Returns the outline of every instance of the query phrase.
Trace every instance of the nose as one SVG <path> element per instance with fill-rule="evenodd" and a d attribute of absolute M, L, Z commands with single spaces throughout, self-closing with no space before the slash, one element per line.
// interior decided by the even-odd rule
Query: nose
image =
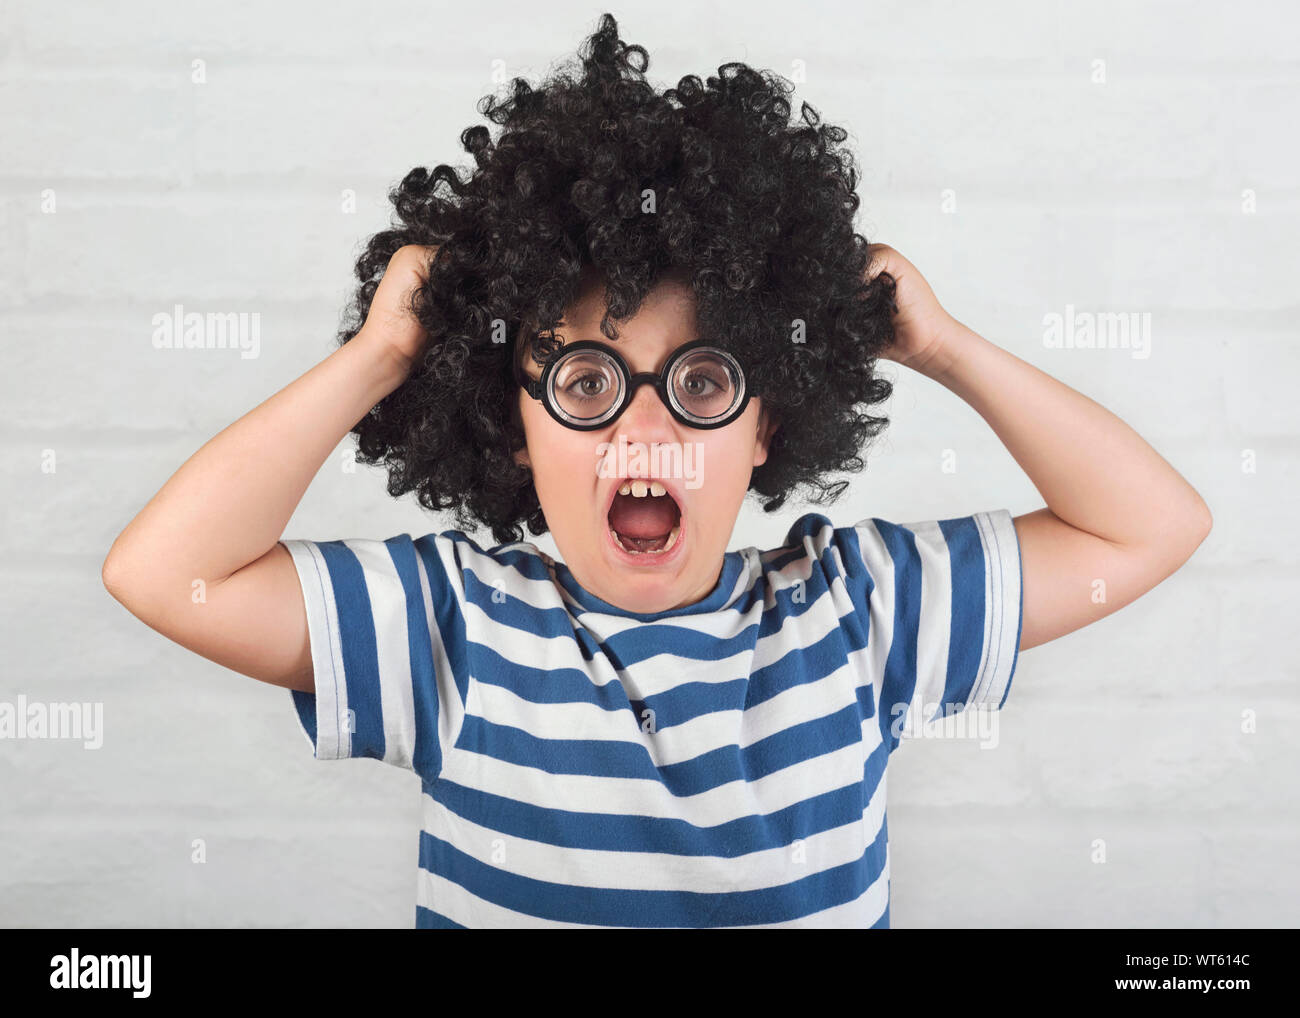
<path fill-rule="evenodd" d="M 674 440 L 676 422 L 653 384 L 646 383 L 638 386 L 631 400 L 615 424 L 619 430 L 625 432 L 630 439 L 645 442 Z"/>

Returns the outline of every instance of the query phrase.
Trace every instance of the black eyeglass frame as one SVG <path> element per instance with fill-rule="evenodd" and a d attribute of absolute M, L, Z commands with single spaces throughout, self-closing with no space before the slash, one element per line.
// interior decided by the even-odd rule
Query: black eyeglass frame
<path fill-rule="evenodd" d="M 587 431 L 604 429 L 621 416 L 642 384 L 651 384 L 670 413 L 677 421 L 689 427 L 702 430 L 713 430 L 730 424 L 743 413 L 752 395 L 758 395 L 749 385 L 739 361 L 731 354 L 704 338 L 684 344 L 676 349 L 659 372 L 632 373 L 623 357 L 612 347 L 594 340 L 586 340 L 562 346 L 549 357 L 543 366 L 541 378 L 536 380 L 528 378 L 517 358 L 513 364 L 516 381 L 527 394 L 541 403 L 556 421 L 572 430 Z M 579 423 L 566 417 L 546 396 L 553 371 L 563 358 L 577 351 L 594 350 L 612 360 L 623 379 L 623 394 L 618 403 L 594 423 Z M 704 348 L 721 356 L 733 365 L 741 392 L 732 410 L 724 417 L 708 422 L 695 420 L 675 404 L 668 386 L 668 381 L 677 363 L 692 352 Z"/>

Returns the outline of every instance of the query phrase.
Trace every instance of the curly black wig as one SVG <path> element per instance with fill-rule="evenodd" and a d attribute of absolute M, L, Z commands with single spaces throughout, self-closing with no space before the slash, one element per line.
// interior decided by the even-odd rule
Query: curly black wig
<path fill-rule="evenodd" d="M 854 231 L 857 172 L 841 128 L 825 124 L 806 102 L 792 120 L 787 79 L 733 61 L 705 81 L 692 74 L 660 93 L 646 81 L 647 52 L 620 39 L 616 20 L 607 13 L 580 49 L 581 75 L 566 63 L 537 88 L 516 77 L 505 100 L 485 95 L 477 110 L 502 129 L 494 143 L 486 126 L 470 125 L 459 138 L 476 165 L 464 180 L 450 165 L 413 169 L 388 196 L 397 209 L 391 227 L 373 236 L 355 266 L 360 283 L 345 316 L 340 343 L 358 334 L 390 257 L 405 244 L 436 246 L 426 284 L 414 291 L 410 305 L 429 338 L 407 379 L 354 427 L 361 462 L 387 464 L 390 495 L 416 491 L 420 505 L 432 511 L 454 510 L 458 527 L 486 525 L 500 544 L 522 541 L 521 522 L 536 536 L 548 530 L 529 471 L 512 457 L 525 444 L 511 359 L 519 336 L 540 364 L 587 268 L 603 277 L 607 307 L 600 330 L 611 342 L 665 273 L 681 274 L 694 291 L 699 332 L 735 355 L 779 426 L 750 483 L 772 513 L 802 484 L 816 503 L 836 500 L 849 481 L 827 482 L 826 474 L 864 469 L 858 452 L 889 423 L 865 409 L 889 398 L 893 386 L 874 372 L 878 356 L 892 341 L 896 282 L 885 272 L 868 281 L 868 240 Z"/>

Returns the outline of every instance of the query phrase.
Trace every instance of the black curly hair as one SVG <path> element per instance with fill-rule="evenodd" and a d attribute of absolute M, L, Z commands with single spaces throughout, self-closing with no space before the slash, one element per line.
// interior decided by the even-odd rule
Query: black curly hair
<path fill-rule="evenodd" d="M 842 128 L 826 125 L 806 102 L 792 121 L 787 79 L 732 61 L 704 81 L 692 74 L 660 93 L 644 78 L 649 59 L 643 47 L 622 42 L 615 17 L 606 13 L 580 49 L 581 75 L 565 63 L 537 88 L 515 77 L 508 98 L 482 97 L 477 110 L 502 128 L 494 144 L 486 126 L 470 125 L 459 138 L 476 165 L 463 181 L 451 165 L 412 169 L 389 196 L 397 211 L 390 228 L 373 236 L 355 266 L 360 283 L 345 316 L 340 343 L 358 334 L 390 257 L 405 244 L 436 246 L 426 283 L 412 294 L 411 308 L 428 334 L 427 346 L 406 380 L 354 427 L 361 462 L 388 465 L 388 492 L 395 497 L 413 490 L 426 510 L 454 510 L 458 527 L 486 525 L 500 544 L 522 541 L 521 521 L 536 536 L 548 530 L 529 471 L 511 455 L 525 444 L 511 359 L 518 336 L 540 364 L 586 269 L 603 277 L 607 307 L 600 330 L 611 342 L 659 281 L 670 272 L 690 282 L 700 332 L 737 356 L 764 404 L 779 422 L 765 464 L 754 469 L 751 484 L 771 513 L 798 487 L 805 485 L 816 503 L 836 500 L 849 481 L 826 482 L 829 473 L 864 469 L 859 453 L 889 422 L 864 410 L 889 398 L 893 386 L 875 373 L 876 358 L 892 340 L 896 282 L 885 272 L 867 281 L 868 241 L 854 230 L 857 172 Z"/>

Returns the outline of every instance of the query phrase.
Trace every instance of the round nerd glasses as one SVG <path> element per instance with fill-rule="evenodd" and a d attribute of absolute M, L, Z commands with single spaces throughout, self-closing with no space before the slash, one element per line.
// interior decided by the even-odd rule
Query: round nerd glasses
<path fill-rule="evenodd" d="M 651 384 L 676 421 L 697 429 L 721 428 L 743 413 L 751 395 L 738 360 L 730 354 L 699 339 L 675 349 L 660 373 L 631 373 L 624 359 L 614 350 L 601 342 L 586 340 L 562 347 L 544 364 L 540 380 L 529 379 L 516 359 L 514 368 L 516 380 L 531 397 L 541 402 L 556 421 L 574 430 L 592 430 L 605 427 L 621 415 L 641 384 Z"/>

